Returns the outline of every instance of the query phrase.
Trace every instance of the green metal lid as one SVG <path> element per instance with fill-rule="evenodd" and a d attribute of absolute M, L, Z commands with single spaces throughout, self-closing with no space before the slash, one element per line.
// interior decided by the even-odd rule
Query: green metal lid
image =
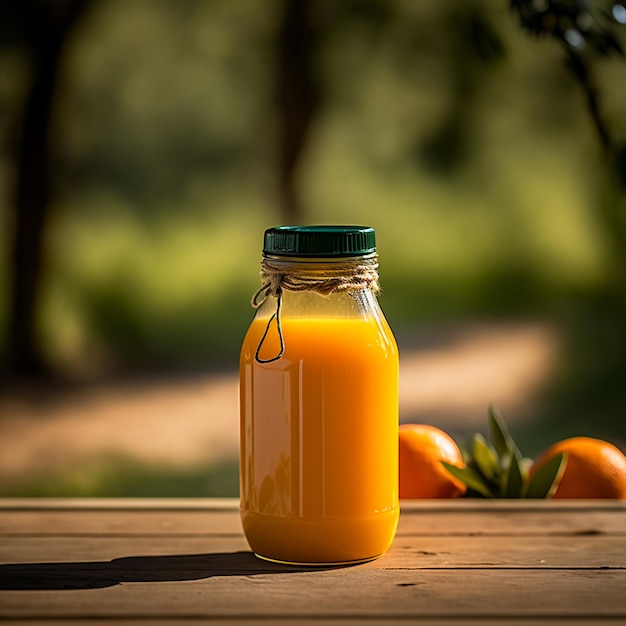
<path fill-rule="evenodd" d="M 268 255 L 304 257 L 320 257 L 359 256 L 371 254 L 376 251 L 375 232 L 373 228 L 361 226 L 349 226 L 317 225 L 315 226 L 280 226 L 271 228 L 265 231 L 263 253 Z"/>

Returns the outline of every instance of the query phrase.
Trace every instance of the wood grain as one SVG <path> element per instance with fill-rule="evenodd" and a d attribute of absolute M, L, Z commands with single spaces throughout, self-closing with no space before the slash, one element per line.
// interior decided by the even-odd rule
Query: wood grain
<path fill-rule="evenodd" d="M 67 501 L 0 500 L 0 620 L 24 624 L 70 623 L 135 624 L 142 620 L 150 624 L 203 622 L 235 624 L 262 622 L 317 624 L 409 624 L 419 618 L 421 624 L 613 624 L 626 622 L 626 508 L 623 502 L 499 502 L 475 501 L 413 502 L 404 504 L 396 540 L 388 553 L 377 561 L 352 567 L 317 569 L 284 566 L 259 560 L 249 552 L 239 524 L 237 500 L 163 500 Z"/>
<path fill-rule="evenodd" d="M 240 534 L 238 501 L 234 499 L 209 500 L 205 499 L 181 499 L 178 507 L 176 499 L 156 500 L 145 499 L 109 500 L 105 499 L 51 500 L 11 499 L 0 502 L 0 536 L 17 534 L 86 535 L 96 534 L 141 535 L 175 535 Z M 595 501 L 593 507 L 577 501 L 566 502 L 532 501 L 525 506 L 518 501 L 482 501 L 457 500 L 440 504 L 436 501 L 404 502 L 397 535 L 457 535 L 464 536 L 480 534 L 525 535 L 614 533 L 626 535 L 626 501 Z"/>

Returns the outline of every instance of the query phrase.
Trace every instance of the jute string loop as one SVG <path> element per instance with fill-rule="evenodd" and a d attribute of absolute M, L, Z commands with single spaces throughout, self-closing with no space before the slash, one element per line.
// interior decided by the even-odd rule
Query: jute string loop
<path fill-rule="evenodd" d="M 283 290 L 298 292 L 311 291 L 326 296 L 336 293 L 361 290 L 368 288 L 377 293 L 380 289 L 378 277 L 378 264 L 376 254 L 355 261 L 343 262 L 335 262 L 324 264 L 320 267 L 311 267 L 310 263 L 299 265 L 294 263 L 265 258 L 261 265 L 261 287 L 256 291 L 251 300 L 252 308 L 259 309 L 270 295 L 276 298 L 276 310 L 269 319 L 256 351 L 255 360 L 261 364 L 273 362 L 281 358 L 286 350 L 280 315 Z M 264 360 L 259 354 L 275 318 L 280 345 L 278 355 Z"/>

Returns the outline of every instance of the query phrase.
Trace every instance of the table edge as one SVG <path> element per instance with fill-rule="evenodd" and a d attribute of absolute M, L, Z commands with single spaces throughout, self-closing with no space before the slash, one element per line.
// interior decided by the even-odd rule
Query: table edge
<path fill-rule="evenodd" d="M 0 498 L 0 511 L 87 511 L 91 510 L 100 511 L 210 511 L 237 512 L 239 508 L 239 498 L 101 498 L 28 498 Z M 401 500 L 401 512 L 407 514 L 427 512 L 516 512 L 540 512 L 553 511 L 557 512 L 594 511 L 626 511 L 626 500 L 543 500 L 521 499 L 502 500 L 496 499 L 447 499 L 443 500 Z"/>

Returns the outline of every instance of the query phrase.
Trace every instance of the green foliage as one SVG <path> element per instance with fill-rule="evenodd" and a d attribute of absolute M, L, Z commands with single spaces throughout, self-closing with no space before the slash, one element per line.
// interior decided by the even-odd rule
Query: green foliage
<path fill-rule="evenodd" d="M 143 462 L 123 456 L 114 456 L 75 466 L 67 470 L 60 469 L 42 474 L 28 474 L 10 482 L 0 481 L 0 497 L 6 497 L 236 497 L 239 491 L 238 460 L 220 462 L 209 466 L 186 468 Z"/>
<path fill-rule="evenodd" d="M 617 19 L 618 14 L 615 9 L 620 7 L 619 3 L 611 1 L 593 0 L 582 2 L 566 0 L 510 0 L 511 6 L 519 16 L 521 26 L 531 33 L 539 37 L 552 37 L 574 50 L 582 51 L 587 47 L 602 56 L 618 55 L 623 57 L 624 51 L 616 31 L 624 22 Z"/>
<path fill-rule="evenodd" d="M 401 332 L 423 323 L 502 316 L 570 316 L 598 293 L 598 304 L 565 329 L 571 338 L 545 404 L 523 431 L 524 449 L 578 430 L 626 442 L 624 427 L 626 347 L 622 310 L 608 294 L 610 282 L 623 294 L 624 276 L 615 271 L 624 255 L 609 256 L 608 249 L 626 250 L 625 244 L 611 240 L 624 229 L 624 198 L 607 200 L 606 166 L 576 76 L 563 65 L 566 25 L 578 24 L 587 47 L 570 51 L 592 60 L 594 96 L 613 140 L 616 167 L 626 178 L 626 83 L 623 63 L 616 55 L 626 28 L 597 9 L 608 3 L 516 0 L 517 17 L 504 0 L 417 2 L 410 0 L 324 0 L 312 3 L 319 40 L 313 62 L 323 101 L 298 172 L 299 191 L 308 210 L 305 221 L 368 223 L 377 228 L 381 259 L 382 303 L 393 328 Z M 252 314 L 247 300 L 257 286 L 261 231 L 284 220 L 276 209 L 274 80 L 275 36 L 284 2 L 249 0 L 98 0 L 91 3 L 66 50 L 50 135 L 55 205 L 47 245 L 39 325 L 49 360 L 61 371 L 95 374 L 129 368 L 234 367 L 243 333 Z M 15 157 L 24 98 L 31 75 L 27 53 L 11 35 L 11 19 L 3 19 L 0 52 L 0 360 L 5 339 Z M 517 455 L 501 454 L 485 440 L 473 443 L 475 490 L 512 491 L 526 470 Z M 555 26 L 554 36 L 531 39 L 517 23 L 522 9 L 524 30 Z M 603 216 L 605 203 L 617 206 L 613 225 Z M 1 17 L 22 11 L 5 2 Z M 601 45 L 613 58 L 603 64 Z M 546 492 L 545 479 L 535 493 Z"/>
<path fill-rule="evenodd" d="M 443 461 L 442 462 L 447 471 L 460 480 L 468 487 L 467 497 L 502 498 L 551 498 L 557 488 L 567 461 L 566 455 L 560 453 L 530 476 L 529 472 L 532 460 L 524 457 L 512 437 L 502 417 L 494 406 L 489 406 L 490 443 L 479 433 L 474 435 L 470 451 L 464 451 L 465 468 L 460 468 Z"/>
<path fill-rule="evenodd" d="M 314 3 L 318 42 L 313 63 L 324 97 L 297 178 L 307 211 L 306 222 L 370 222 L 378 231 L 384 309 L 399 331 L 423 321 L 501 316 L 546 315 L 569 307 L 603 284 L 612 264 L 605 257 L 605 237 L 596 214 L 602 164 L 576 86 L 562 66 L 558 49 L 526 38 L 502 0 L 424 3 L 407 0 Z M 49 360 L 61 370 L 81 371 L 99 366 L 181 367 L 234 362 L 250 310 L 247 301 L 257 282 L 261 231 L 283 220 L 275 208 L 274 41 L 283 3 L 230 0 L 167 2 L 109 0 L 93 2 L 67 47 L 51 131 L 55 204 L 46 252 L 45 286 L 38 320 Z M 13 144 L 30 75 L 24 51 L 8 44 L 0 50 L 0 142 Z M 14 166 L 8 151 L 0 155 L 0 355 L 7 310 L 9 207 Z M 626 83 L 613 65 L 597 82 L 607 92 L 602 104 L 619 130 L 626 101 Z"/>
<path fill-rule="evenodd" d="M 626 307 L 604 292 L 599 292 L 595 298 L 591 298 L 568 311 L 568 315 L 562 318 L 561 331 L 565 339 L 560 356 L 551 378 L 543 390 L 536 408 L 527 418 L 519 423 L 515 438 L 531 453 L 537 453 L 555 441 L 573 436 L 586 435 L 610 441 L 622 448 L 626 447 L 626 424 L 623 418 L 626 410 L 626 387 L 623 382 L 626 369 Z"/>

